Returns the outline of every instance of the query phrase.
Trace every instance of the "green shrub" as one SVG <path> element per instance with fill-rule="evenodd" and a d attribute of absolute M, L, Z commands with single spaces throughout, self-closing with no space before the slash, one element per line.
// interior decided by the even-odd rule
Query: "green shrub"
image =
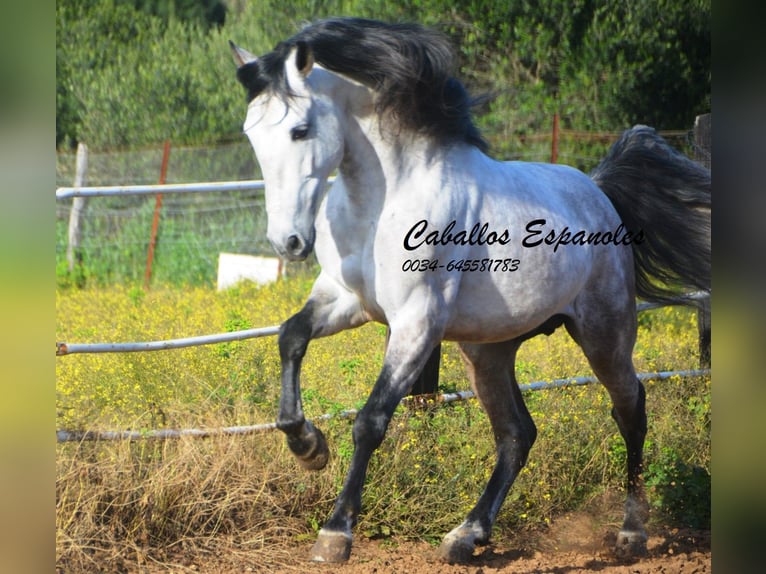
<path fill-rule="evenodd" d="M 679 453 L 664 448 L 660 459 L 650 462 L 645 473 L 645 479 L 653 507 L 663 515 L 668 522 L 674 526 L 701 529 L 709 529 L 711 524 L 711 476 L 707 469 L 697 465 L 691 465 L 679 459 Z"/>
<path fill-rule="evenodd" d="M 662 129 L 690 128 L 696 115 L 710 110 L 710 0 L 654 1 L 628 4 L 618 0 L 562 2 L 556 0 L 501 2 L 434 0 L 411 0 L 395 3 L 378 0 L 262 0 L 230 5 L 224 26 L 210 28 L 198 18 L 183 19 L 152 14 L 152 10 L 136 10 L 130 1 L 108 0 L 101 2 L 57 1 L 57 146 L 70 147 L 82 140 L 96 150 L 161 142 L 188 143 L 228 140 L 239 133 L 244 111 L 243 93 L 235 79 L 227 42 L 230 38 L 255 53 L 265 53 L 308 21 L 330 16 L 353 15 L 394 21 L 413 20 L 441 28 L 453 38 L 459 57 L 460 74 L 473 90 L 498 96 L 482 123 L 500 157 L 507 157 L 512 136 L 548 129 L 553 112 L 561 112 L 565 127 L 580 130 L 620 130 L 640 122 Z"/>

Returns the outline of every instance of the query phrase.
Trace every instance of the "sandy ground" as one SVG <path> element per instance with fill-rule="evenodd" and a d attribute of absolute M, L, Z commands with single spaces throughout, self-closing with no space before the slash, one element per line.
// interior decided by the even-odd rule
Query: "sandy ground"
<path fill-rule="evenodd" d="M 143 574 L 200 572 L 214 574 L 255 573 L 284 574 L 383 574 L 392 573 L 415 574 L 563 574 L 589 572 L 608 574 L 707 574 L 711 572 L 710 532 L 673 529 L 649 532 L 648 555 L 634 561 L 620 561 L 611 551 L 616 536 L 613 526 L 606 527 L 590 514 L 581 513 L 562 516 L 545 532 L 515 535 L 513 539 L 494 543 L 477 551 L 471 564 L 451 565 L 436 560 L 434 547 L 425 542 L 399 542 L 356 539 L 349 563 L 341 565 L 316 564 L 306 560 L 312 541 L 307 541 L 299 546 L 274 548 L 257 556 L 233 548 L 227 549 L 225 544 L 204 556 L 184 556 L 182 552 L 169 555 L 164 561 L 114 565 L 119 572 L 139 572 Z"/>
<path fill-rule="evenodd" d="M 326 567 L 315 571 L 361 574 L 396 572 L 412 574 L 423 574 L 437 572 L 448 574 L 508 574 L 512 573 L 539 574 L 545 573 L 558 574 L 581 572 L 597 572 L 613 574 L 646 573 L 668 573 L 699 574 L 711 572 L 711 558 L 708 535 L 695 534 L 677 532 L 649 538 L 648 556 L 633 562 L 618 561 L 609 549 L 615 536 L 604 536 L 598 545 L 594 545 L 590 538 L 579 541 L 569 540 L 559 546 L 555 539 L 539 539 L 536 544 L 523 548 L 494 545 L 478 551 L 471 565 L 448 565 L 435 560 L 433 547 L 423 543 L 402 544 L 395 548 L 382 548 L 371 541 L 358 545 L 348 565 L 338 568 Z"/>

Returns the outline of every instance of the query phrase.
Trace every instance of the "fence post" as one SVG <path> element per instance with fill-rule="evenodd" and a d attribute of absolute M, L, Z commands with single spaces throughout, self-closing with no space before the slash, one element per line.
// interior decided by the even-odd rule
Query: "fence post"
<path fill-rule="evenodd" d="M 695 160 L 711 170 L 712 163 L 712 113 L 696 116 L 694 128 L 694 150 Z M 711 364 L 711 317 L 710 298 L 702 301 L 697 313 L 699 341 L 700 364 L 702 368 L 709 368 Z"/>
<path fill-rule="evenodd" d="M 158 230 L 160 212 L 162 204 L 162 193 L 157 193 L 156 197 L 152 228 L 150 236 L 145 273 L 145 290 L 149 288 L 157 234 Z M 170 148 L 170 141 L 166 140 L 164 145 L 159 184 L 161 185 L 166 183 L 166 177 Z"/>
<path fill-rule="evenodd" d="M 558 156 L 559 134 L 559 113 L 555 111 L 553 118 L 552 136 L 551 153 L 551 158 L 550 163 L 557 163 Z"/>
<path fill-rule="evenodd" d="M 82 197 L 74 197 L 69 219 L 67 252 L 66 255 L 68 266 L 68 270 L 70 273 L 74 271 L 76 266 L 82 266 L 82 253 L 80 248 L 82 233 L 82 218 L 86 203 L 86 198 Z M 86 176 L 88 160 L 88 153 L 87 146 L 81 142 L 77 146 L 75 179 L 73 185 L 75 187 L 83 187 L 86 183 Z"/>

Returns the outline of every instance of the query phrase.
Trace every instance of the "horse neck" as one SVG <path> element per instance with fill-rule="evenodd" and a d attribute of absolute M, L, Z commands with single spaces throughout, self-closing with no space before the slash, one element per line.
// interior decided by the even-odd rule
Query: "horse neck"
<path fill-rule="evenodd" d="M 339 169 L 349 193 L 369 205 L 385 198 L 406 187 L 407 180 L 416 176 L 444 155 L 444 148 L 424 136 L 397 127 L 392 119 L 380 118 L 375 110 L 370 91 L 355 92 L 347 107 L 344 136 L 344 157 Z"/>

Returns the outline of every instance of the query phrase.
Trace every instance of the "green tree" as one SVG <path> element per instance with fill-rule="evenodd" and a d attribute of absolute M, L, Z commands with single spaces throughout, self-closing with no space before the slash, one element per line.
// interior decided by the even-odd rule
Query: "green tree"
<path fill-rule="evenodd" d="M 662 129 L 668 129 L 691 126 L 695 116 L 710 110 L 711 74 L 711 35 L 710 26 L 711 10 L 709 0 L 655 0 L 632 3 L 609 0 L 596 10 L 581 68 L 593 67 L 600 72 L 603 85 L 601 105 L 610 121 L 620 126 L 640 122 Z"/>
<path fill-rule="evenodd" d="M 474 93 L 488 92 L 496 96 L 479 122 L 500 147 L 526 133 L 549 129 L 552 112 L 560 112 L 564 126 L 585 130 L 618 130 L 639 122 L 662 129 L 690 127 L 695 115 L 710 110 L 710 0 L 645 0 L 633 4 L 617 0 L 404 0 L 394 3 L 387 0 L 262 0 L 251 2 L 229 0 L 224 25 L 212 14 L 223 6 L 222 0 L 60 0 L 57 4 L 57 145 L 64 147 L 86 140 L 93 148 L 142 145 L 170 138 L 177 144 L 212 141 L 238 134 L 242 117 L 242 92 L 236 83 L 227 44 L 229 38 L 257 53 L 264 53 L 307 21 L 332 15 L 352 15 L 391 20 L 413 20 L 442 29 L 453 38 L 459 57 L 460 74 Z"/>
<path fill-rule="evenodd" d="M 57 8 L 57 145 L 72 145 L 77 141 L 86 141 L 94 148 L 134 146 L 163 141 L 169 138 L 178 143 L 208 141 L 239 130 L 233 111 L 232 65 L 224 39 L 212 29 L 208 34 L 200 25 L 175 19 L 167 20 L 138 10 L 129 2 L 107 0 L 89 6 L 61 3 Z"/>
<path fill-rule="evenodd" d="M 220 0 L 130 0 L 137 9 L 159 17 L 166 22 L 172 19 L 178 19 L 191 23 L 195 23 L 206 28 L 213 26 L 224 26 L 227 10 L 225 3 Z"/>

